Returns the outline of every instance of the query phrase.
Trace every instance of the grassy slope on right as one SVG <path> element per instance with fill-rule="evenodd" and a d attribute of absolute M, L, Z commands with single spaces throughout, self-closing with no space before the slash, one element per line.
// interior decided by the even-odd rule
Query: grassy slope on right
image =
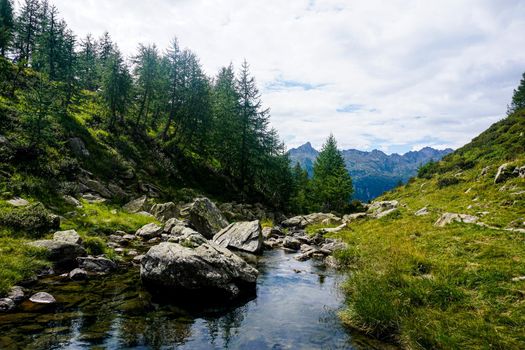
<path fill-rule="evenodd" d="M 436 228 L 433 223 L 445 212 L 462 213 L 480 216 L 483 223 L 500 228 L 525 228 L 525 179 L 513 177 L 502 183 L 494 184 L 494 177 L 500 164 L 525 165 L 525 113 L 521 111 L 495 124 L 469 144 L 422 172 L 423 178 L 414 179 L 407 185 L 385 195 L 377 200 L 399 200 L 400 210 L 381 219 L 356 222 L 339 235 L 350 244 L 350 248 L 339 256 L 351 272 L 344 288 L 347 298 L 347 307 L 341 317 L 349 326 L 398 343 L 407 348 L 463 349 L 468 348 L 516 349 L 525 348 L 525 280 L 516 280 L 516 277 L 525 276 L 525 233 L 458 223 Z M 415 216 L 414 212 L 426 206 L 431 214 L 424 216 Z M 479 175 L 486 166 L 490 167 L 484 176 Z"/>

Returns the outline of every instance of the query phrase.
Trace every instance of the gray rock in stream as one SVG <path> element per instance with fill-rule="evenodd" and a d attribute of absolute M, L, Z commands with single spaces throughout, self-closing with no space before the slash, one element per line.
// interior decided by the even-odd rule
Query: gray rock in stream
<path fill-rule="evenodd" d="M 202 292 L 208 292 L 210 296 L 217 295 L 213 293 L 219 292 L 230 299 L 238 296 L 243 288 L 253 287 L 257 279 L 258 271 L 243 260 L 228 250 L 213 243 L 205 243 L 193 249 L 174 243 L 165 242 L 151 248 L 142 259 L 140 273 L 145 284 L 158 292 L 167 292 L 175 290 Z"/>
<path fill-rule="evenodd" d="M 228 222 L 216 205 L 207 198 L 197 198 L 195 201 L 181 211 L 181 216 L 188 219 L 192 226 L 207 239 L 211 239 L 218 232 L 227 226 Z"/>
<path fill-rule="evenodd" d="M 31 296 L 29 300 L 34 303 L 41 304 L 52 304 L 56 303 L 56 299 L 50 294 L 45 292 L 40 292 Z"/>
<path fill-rule="evenodd" d="M 15 308 L 15 304 L 13 300 L 9 298 L 0 298 L 0 312 L 9 312 L 13 310 Z"/>
<path fill-rule="evenodd" d="M 77 260 L 80 268 L 90 272 L 105 273 L 109 272 L 116 269 L 117 265 L 113 261 L 103 257 L 79 257 Z"/>
<path fill-rule="evenodd" d="M 248 222 L 238 222 L 231 224 L 222 230 L 213 237 L 213 242 L 221 246 L 229 249 L 233 249 L 255 254 L 260 253 L 263 247 L 263 239 L 261 226 L 259 220 Z"/>
<path fill-rule="evenodd" d="M 85 256 L 86 252 L 80 245 L 64 241 L 48 240 L 41 240 L 28 243 L 31 246 L 44 249 L 48 252 L 47 256 L 49 260 L 53 261 L 57 265 L 65 264 L 69 264 L 75 262 L 76 258 L 81 256 Z"/>

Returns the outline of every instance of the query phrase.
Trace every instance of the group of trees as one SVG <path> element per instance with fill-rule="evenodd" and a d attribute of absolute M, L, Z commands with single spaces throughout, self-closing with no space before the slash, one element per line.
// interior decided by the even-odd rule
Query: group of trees
<path fill-rule="evenodd" d="M 337 144 L 333 135 L 330 135 L 323 146 L 321 151 L 315 161 L 313 169 L 313 175 L 310 180 L 307 172 L 297 163 L 293 169 L 293 180 L 294 187 L 292 201 L 297 212 L 321 211 L 328 212 L 343 212 L 350 209 L 350 199 L 353 192 L 352 180 L 345 166 L 344 158 L 341 153 L 337 148 Z"/>
<path fill-rule="evenodd" d="M 25 98 L 32 107 L 30 112 L 37 139 L 45 119 L 55 113 L 66 115 L 72 111 L 70 105 L 88 97 L 96 100 L 105 110 L 104 116 L 99 116 L 96 127 L 104 128 L 109 134 L 147 135 L 157 142 L 164 151 L 198 158 L 234 180 L 245 198 L 253 194 L 261 194 L 270 202 L 285 208 L 292 198 L 298 198 L 311 188 L 309 179 L 299 179 L 293 174 L 284 146 L 274 129 L 269 126 L 269 110 L 263 107 L 254 77 L 250 74 L 248 62 L 244 62 L 237 75 L 232 65 L 221 68 L 216 76 L 211 78 L 205 74 L 197 56 L 190 50 L 181 48 L 176 38 L 163 53 L 154 45 L 139 45 L 136 54 L 127 60 L 107 32 L 96 40 L 91 34 L 79 40 L 58 15 L 58 10 L 46 0 L 24 0 L 15 15 L 13 0 L 0 0 L 0 53 L 3 58 L 12 61 L 20 71 L 29 67 L 40 74 L 42 82 Z M 317 197 L 323 202 L 322 208 L 335 209 L 335 202 L 324 198 L 333 195 L 331 186 L 347 185 L 333 182 L 325 173 L 333 171 L 328 163 L 338 160 L 332 154 L 324 161 L 321 157 L 318 171 L 311 182 L 319 189 Z M 336 147 L 333 137 L 326 147 Z M 13 95 L 17 81 L 13 80 Z"/>

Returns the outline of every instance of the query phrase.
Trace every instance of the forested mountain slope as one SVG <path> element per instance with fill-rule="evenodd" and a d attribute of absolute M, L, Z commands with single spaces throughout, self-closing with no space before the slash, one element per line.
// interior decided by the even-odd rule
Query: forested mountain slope
<path fill-rule="evenodd" d="M 428 147 L 426 147 L 420 150 L 408 152 L 404 155 L 394 154 L 388 155 L 381 151 L 375 150 L 368 152 L 353 149 L 343 150 L 342 153 L 345 160 L 346 166 L 352 178 L 354 187 L 354 198 L 361 200 L 366 202 L 397 186 L 401 182 L 405 183 L 410 178 L 416 175 L 419 167 L 426 164 L 431 161 L 438 161 L 444 156 L 452 152 L 452 149 L 438 150 Z M 318 153 L 309 142 L 299 147 L 288 151 L 292 165 L 299 162 L 311 177 L 313 170 L 313 165 L 317 157 Z"/>

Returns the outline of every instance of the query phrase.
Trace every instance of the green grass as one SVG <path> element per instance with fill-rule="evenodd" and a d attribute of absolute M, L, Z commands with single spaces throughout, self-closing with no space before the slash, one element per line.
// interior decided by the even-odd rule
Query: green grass
<path fill-rule="evenodd" d="M 268 218 L 261 220 L 261 222 L 260 223 L 262 228 L 265 228 L 270 227 L 270 228 L 274 227 L 274 223 L 272 219 Z"/>
<path fill-rule="evenodd" d="M 468 146 L 466 151 L 460 149 L 461 160 L 456 153 L 435 168 L 446 171 L 438 171 L 427 178 L 414 179 L 409 184 L 384 195 L 380 200 L 397 199 L 401 205 L 396 213 L 377 220 L 362 220 L 351 223 L 350 228 L 334 235 L 349 243 L 349 249 L 336 255 L 350 273 L 343 288 L 346 296 L 346 308 L 340 315 L 345 324 L 374 336 L 397 343 L 408 349 L 521 349 L 525 347 L 525 281 L 513 281 L 514 277 L 525 276 L 525 233 L 502 230 L 525 220 L 525 196 L 515 194 L 525 189 L 525 180 L 515 177 L 501 184 L 493 184 L 498 165 L 507 162 L 516 165 L 525 165 L 523 153 L 514 154 L 514 158 L 496 158 L 503 156 L 499 147 L 482 146 L 492 150 L 488 155 Z M 463 213 L 480 216 L 480 221 L 496 228 L 487 228 L 472 224 L 453 224 L 440 228 L 433 225 L 443 212 Z M 431 211 L 428 216 L 414 216 L 415 212 L 425 206 Z M 479 176 L 486 164 L 492 166 L 486 176 Z M 494 136 L 494 140 L 508 137 Z"/>
<path fill-rule="evenodd" d="M 19 238 L 11 238 L 11 232 L 3 230 L 0 234 L 0 296 L 9 291 L 10 288 L 17 283 L 34 275 L 40 269 L 50 265 L 45 258 L 45 253 L 38 249 L 24 244 L 27 240 Z"/>
<path fill-rule="evenodd" d="M 154 222 L 158 223 L 157 219 L 139 214 L 127 213 L 118 206 L 110 205 L 102 203 L 89 203 L 82 200 L 82 208 L 76 209 L 76 214 L 63 222 L 62 229 L 74 229 L 81 234 L 90 235 L 109 235 L 118 230 L 124 231 L 128 233 L 133 233 L 139 228 L 144 225 Z"/>

